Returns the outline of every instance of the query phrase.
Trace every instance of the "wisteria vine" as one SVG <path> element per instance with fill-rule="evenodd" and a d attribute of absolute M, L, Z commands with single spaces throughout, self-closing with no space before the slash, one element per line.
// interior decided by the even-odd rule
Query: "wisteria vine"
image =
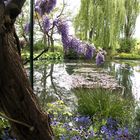
<path fill-rule="evenodd" d="M 39 13 L 41 15 L 39 16 L 43 16 L 46 12 L 48 14 L 53 10 L 56 5 L 56 0 L 37 0 L 35 3 L 35 11 Z"/>
<path fill-rule="evenodd" d="M 84 42 L 70 35 L 69 34 L 69 27 L 66 21 L 64 21 L 59 18 L 56 18 L 51 24 L 49 17 L 48 19 L 48 14 L 55 8 L 56 4 L 56 0 L 36 0 L 35 5 L 35 12 L 37 12 L 42 18 L 42 28 L 44 33 L 47 34 L 48 34 L 52 27 L 56 27 L 56 28 L 58 32 L 61 36 L 61 38 L 64 50 L 64 54 L 68 54 L 70 51 L 71 50 L 77 54 L 78 56 L 82 56 L 86 58 L 87 59 L 92 59 L 95 54 L 97 54 L 96 57 L 96 64 L 99 65 L 103 64 L 105 60 L 104 57 L 105 54 L 104 54 L 102 50 L 99 50 L 97 53 L 95 46 L 90 44 L 86 42 Z M 25 31 L 26 33 L 29 32 L 29 25 L 28 23 L 25 27 Z"/>

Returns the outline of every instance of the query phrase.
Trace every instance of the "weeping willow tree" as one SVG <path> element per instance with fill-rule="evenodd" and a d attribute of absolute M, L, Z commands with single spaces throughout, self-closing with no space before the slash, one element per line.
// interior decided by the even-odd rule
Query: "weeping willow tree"
<path fill-rule="evenodd" d="M 122 34 L 122 37 L 120 43 L 120 51 L 128 52 L 132 51 L 131 50 L 134 46 L 135 40 L 133 38 L 134 33 L 135 29 L 136 20 L 138 15 L 139 15 L 140 9 L 140 1 L 138 0 L 125 0 L 125 22 L 123 26 L 121 34 Z"/>
<path fill-rule="evenodd" d="M 102 47 L 107 50 L 114 49 L 119 45 L 119 41 L 121 33 L 125 30 L 124 26 L 126 22 L 126 18 L 127 12 L 126 8 L 130 8 L 128 7 L 126 7 L 126 1 L 135 1 L 133 0 L 81 0 L 81 6 L 78 14 L 75 18 L 74 27 L 75 25 L 76 32 L 77 34 L 81 39 L 90 41 L 95 43 L 96 46 Z"/>

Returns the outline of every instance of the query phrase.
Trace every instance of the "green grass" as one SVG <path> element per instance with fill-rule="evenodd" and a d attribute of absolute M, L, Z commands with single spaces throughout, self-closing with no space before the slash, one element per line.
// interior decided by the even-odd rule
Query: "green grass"
<path fill-rule="evenodd" d="M 119 53 L 121 54 L 117 54 L 114 58 L 119 59 L 125 59 L 132 60 L 136 60 L 140 59 L 140 55 L 131 53 Z"/>
<path fill-rule="evenodd" d="M 111 91 L 103 89 L 78 89 L 74 90 L 76 97 L 77 95 L 78 103 L 78 112 L 82 115 L 96 116 L 99 119 L 109 118 L 111 117 L 118 120 L 122 123 L 126 123 L 130 121 L 132 121 L 132 115 L 134 111 L 134 101 L 130 99 L 123 98 L 121 94 L 116 92 L 114 93 Z"/>

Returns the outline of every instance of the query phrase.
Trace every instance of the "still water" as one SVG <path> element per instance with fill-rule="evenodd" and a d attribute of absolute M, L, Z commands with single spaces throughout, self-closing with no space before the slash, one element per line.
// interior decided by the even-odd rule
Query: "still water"
<path fill-rule="evenodd" d="M 58 99 L 64 99 L 62 100 L 69 101 L 72 105 L 75 98 L 71 91 L 71 89 L 77 87 L 83 87 L 94 88 L 98 85 L 102 86 L 106 88 L 112 88 L 119 87 L 119 86 L 123 87 L 123 94 L 130 97 L 134 98 L 138 101 L 139 101 L 140 95 L 140 61 L 124 60 L 119 60 L 107 62 L 102 66 L 101 67 L 97 67 L 93 61 L 78 61 L 80 60 L 75 61 L 57 62 L 59 63 L 44 61 L 37 61 L 35 62 L 34 75 L 34 89 L 37 94 L 41 99 L 43 101 L 54 101 Z"/>

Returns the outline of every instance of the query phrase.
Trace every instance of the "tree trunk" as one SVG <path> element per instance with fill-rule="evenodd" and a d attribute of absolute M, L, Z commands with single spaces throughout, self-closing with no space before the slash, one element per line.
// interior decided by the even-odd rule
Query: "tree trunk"
<path fill-rule="evenodd" d="M 10 118 L 10 123 L 14 132 L 16 136 L 17 140 L 52 140 L 52 133 L 51 129 L 49 125 L 48 116 L 44 113 L 42 111 L 38 106 L 36 98 L 32 90 L 25 71 L 22 64 L 21 59 L 16 49 L 16 44 L 14 34 L 14 27 L 11 23 L 11 20 L 8 21 L 6 15 L 4 15 L 5 13 L 2 3 L 2 1 L 0 0 L 0 7 L 1 11 L 0 16 L 0 66 L 0 109 L 6 116 Z"/>

